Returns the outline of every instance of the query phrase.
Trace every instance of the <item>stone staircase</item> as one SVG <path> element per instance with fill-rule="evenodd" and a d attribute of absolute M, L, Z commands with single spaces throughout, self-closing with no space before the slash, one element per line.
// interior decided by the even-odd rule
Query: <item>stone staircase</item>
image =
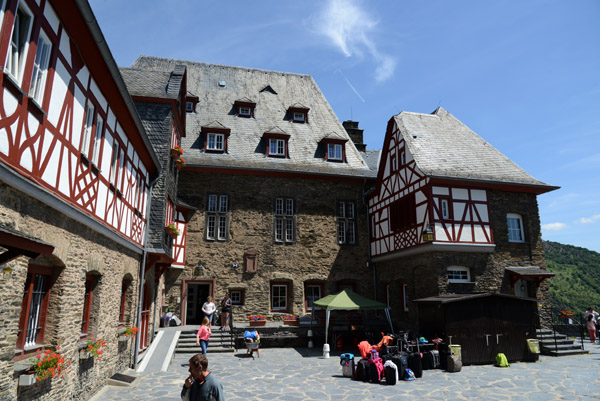
<path fill-rule="evenodd" d="M 214 327 L 212 331 L 207 351 L 207 353 L 226 352 L 235 352 L 235 335 L 230 331 L 223 331 L 216 327 Z M 203 352 L 200 346 L 196 344 L 196 335 L 197 331 L 191 330 L 186 330 L 181 332 L 175 351 L 177 353 L 189 353 L 194 354 Z"/>
<path fill-rule="evenodd" d="M 537 335 L 540 345 L 540 351 L 542 355 L 557 356 L 562 356 L 584 354 L 590 353 L 589 351 L 582 349 L 580 337 L 575 340 L 571 339 L 565 335 L 558 333 L 554 334 L 552 330 L 542 329 L 537 329 Z"/>

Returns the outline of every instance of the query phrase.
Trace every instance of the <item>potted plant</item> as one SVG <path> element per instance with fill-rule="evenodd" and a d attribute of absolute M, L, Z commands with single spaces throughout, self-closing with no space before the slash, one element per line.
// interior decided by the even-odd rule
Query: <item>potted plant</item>
<path fill-rule="evenodd" d="M 29 361 L 33 364 L 33 368 L 25 374 L 19 376 L 19 386 L 28 386 L 46 379 L 53 378 L 58 376 L 63 377 L 63 370 L 65 366 L 64 356 L 59 352 L 61 348 L 57 346 L 55 350 L 48 349 L 42 354 L 38 355 Z M 68 360 L 66 364 L 70 365 L 72 361 Z"/>
<path fill-rule="evenodd" d="M 180 158 L 176 160 L 175 161 L 175 167 L 179 170 L 185 167 L 185 159 L 181 158 Z"/>
<path fill-rule="evenodd" d="M 179 146 L 175 146 L 175 147 L 171 149 L 171 157 L 174 159 L 178 159 L 181 155 L 183 153 L 183 149 Z"/>
<path fill-rule="evenodd" d="M 573 317 L 574 316 L 574 312 L 573 311 L 565 310 L 561 310 L 559 313 L 559 318 L 564 319 L 569 319 Z"/>
<path fill-rule="evenodd" d="M 248 317 L 250 324 L 251 327 L 255 327 L 264 326 L 266 325 L 266 320 L 265 316 L 261 315 L 252 315 Z"/>
<path fill-rule="evenodd" d="M 283 321 L 284 325 L 291 326 L 299 326 L 299 316 L 295 315 L 284 315 L 282 319 L 283 319 Z"/>
<path fill-rule="evenodd" d="M 101 360 L 101 355 L 103 352 L 106 345 L 104 339 L 94 339 L 94 335 L 90 335 L 90 338 L 87 340 L 86 347 L 80 350 L 80 359 L 87 359 L 91 357 Z"/>
<path fill-rule="evenodd" d="M 129 338 L 130 337 L 134 337 L 138 334 L 136 333 L 140 330 L 136 327 L 133 327 L 129 326 L 122 335 L 119 336 L 119 341 L 123 342 L 127 342 Z"/>
<path fill-rule="evenodd" d="M 177 228 L 174 223 L 170 223 L 165 226 L 165 230 L 170 237 L 174 239 L 180 234 L 180 232 Z"/>

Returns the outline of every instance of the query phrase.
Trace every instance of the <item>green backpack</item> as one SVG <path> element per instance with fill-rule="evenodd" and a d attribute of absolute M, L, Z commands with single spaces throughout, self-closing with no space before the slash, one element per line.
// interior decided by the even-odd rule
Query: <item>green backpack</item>
<path fill-rule="evenodd" d="M 508 367 L 510 366 L 504 353 L 498 353 L 496 357 L 496 366 L 501 367 Z"/>

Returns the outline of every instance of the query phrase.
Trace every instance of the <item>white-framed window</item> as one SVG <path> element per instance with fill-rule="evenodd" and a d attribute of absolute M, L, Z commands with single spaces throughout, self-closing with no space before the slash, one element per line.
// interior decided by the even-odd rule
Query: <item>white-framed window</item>
<path fill-rule="evenodd" d="M 229 208 L 228 203 L 228 195 L 209 194 L 208 197 L 206 219 L 206 239 L 209 240 L 226 241 L 228 237 L 228 214 Z"/>
<path fill-rule="evenodd" d="M 293 243 L 295 240 L 295 213 L 294 200 L 291 198 L 275 198 L 275 228 L 274 232 L 275 242 L 280 243 Z"/>
<path fill-rule="evenodd" d="M 356 244 L 356 223 L 355 202 L 349 201 L 337 201 L 337 211 L 338 233 L 337 231 L 338 244 L 343 245 L 352 245 Z"/>
<path fill-rule="evenodd" d="M 239 305 L 243 304 L 243 290 L 229 290 L 231 302 L 234 305 Z"/>
<path fill-rule="evenodd" d="M 328 144 L 328 160 L 343 160 L 343 145 L 339 144 Z"/>
<path fill-rule="evenodd" d="M 509 242 L 524 242 L 524 238 L 523 223 L 522 218 L 519 214 L 509 213 L 507 215 L 508 239 Z"/>
<path fill-rule="evenodd" d="M 287 310 L 287 300 L 288 288 L 287 284 L 271 284 L 271 309 L 275 311 L 283 311 Z"/>
<path fill-rule="evenodd" d="M 405 151 L 404 149 L 400 151 L 400 165 L 404 165 L 406 164 L 406 160 Z"/>
<path fill-rule="evenodd" d="M 51 48 L 51 43 L 46 34 L 42 31 L 40 31 L 34 63 L 30 88 L 30 95 L 40 106 L 42 103 L 44 90 L 49 63 Z"/>
<path fill-rule="evenodd" d="M 449 207 L 449 203 L 447 199 L 441 199 L 440 201 L 440 205 L 441 217 L 444 219 L 448 219 L 450 218 Z"/>
<path fill-rule="evenodd" d="M 100 149 L 102 140 L 104 125 L 103 119 L 99 115 L 96 122 L 96 127 L 95 131 L 93 147 L 92 152 L 92 156 L 91 161 L 96 165 L 100 164 L 99 163 Z"/>
<path fill-rule="evenodd" d="M 305 122 L 306 116 L 304 112 L 293 112 L 293 121 L 296 122 Z"/>
<path fill-rule="evenodd" d="M 119 168 L 116 173 L 115 182 L 115 186 L 117 190 L 120 190 L 120 182 L 119 177 L 123 176 L 124 167 L 125 163 L 125 153 L 124 148 L 121 148 L 120 151 L 119 164 Z"/>
<path fill-rule="evenodd" d="M 402 284 L 403 300 L 403 308 L 404 312 L 408 312 L 409 310 L 409 306 L 408 308 L 409 302 L 408 289 L 408 285 L 406 284 Z"/>
<path fill-rule="evenodd" d="M 269 139 L 269 155 L 272 156 L 285 156 L 285 145 L 286 141 L 283 139 L 270 138 L 272 139 Z"/>
<path fill-rule="evenodd" d="M 143 184 L 141 180 L 141 175 L 138 171 L 138 173 L 136 173 L 136 178 L 134 190 L 135 191 L 134 196 L 134 202 L 133 204 L 134 208 L 139 209 L 139 204 L 140 194 L 142 190 L 143 186 Z"/>
<path fill-rule="evenodd" d="M 224 146 L 225 138 L 224 134 L 216 133 L 208 133 L 207 136 L 207 144 L 206 146 L 207 150 L 215 150 L 222 151 L 224 150 Z"/>
<path fill-rule="evenodd" d="M 311 311 L 313 306 L 314 302 L 322 297 L 322 285 L 318 284 L 305 284 L 305 307 L 306 311 Z"/>
<path fill-rule="evenodd" d="M 23 74 L 33 22 L 33 15 L 25 3 L 25 1 L 20 1 L 17 7 L 6 60 L 5 70 L 20 84 L 23 77 Z"/>
<path fill-rule="evenodd" d="M 195 103 L 187 101 L 189 102 L 186 102 L 186 112 L 190 113 L 194 111 L 194 104 Z"/>
<path fill-rule="evenodd" d="M 460 266 L 449 266 L 447 269 L 448 283 L 471 283 L 470 274 L 470 269 L 466 267 Z"/>
<path fill-rule="evenodd" d="M 239 106 L 239 115 L 241 116 L 250 117 L 252 111 L 250 107 L 246 106 Z"/>
<path fill-rule="evenodd" d="M 391 162 L 391 171 L 394 172 L 398 170 L 397 160 L 396 155 L 392 155 L 390 156 Z"/>
<path fill-rule="evenodd" d="M 82 137 L 81 154 L 87 157 L 90 147 L 90 143 L 92 130 L 93 126 L 94 110 L 93 104 L 92 106 L 89 102 L 86 107 L 86 116 L 84 128 Z"/>

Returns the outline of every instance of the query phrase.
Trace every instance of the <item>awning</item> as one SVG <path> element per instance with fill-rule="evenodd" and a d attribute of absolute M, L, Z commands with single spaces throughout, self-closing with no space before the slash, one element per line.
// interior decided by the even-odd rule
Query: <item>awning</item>
<path fill-rule="evenodd" d="M 54 250 L 54 246 L 39 239 L 27 235 L 6 227 L 0 227 L 0 247 L 7 249 L 0 254 L 0 265 L 8 262 L 11 260 L 23 255 L 32 258 L 37 258 L 40 254 L 45 255 L 52 255 Z"/>
<path fill-rule="evenodd" d="M 555 274 L 537 266 L 509 266 L 504 269 L 510 274 L 512 279 L 511 281 L 513 285 L 517 281 L 520 279 L 526 279 L 535 280 L 539 283 L 545 279 L 550 278 L 555 276 Z"/>

